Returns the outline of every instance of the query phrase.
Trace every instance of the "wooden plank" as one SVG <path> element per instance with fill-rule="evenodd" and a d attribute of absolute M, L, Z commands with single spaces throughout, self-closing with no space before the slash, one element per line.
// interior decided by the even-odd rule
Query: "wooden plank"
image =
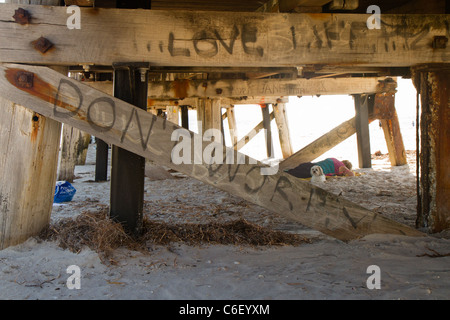
<path fill-rule="evenodd" d="M 226 112 L 229 130 L 230 135 L 231 143 L 232 146 L 236 145 L 238 141 L 238 131 L 236 123 L 235 110 L 233 105 L 229 106 L 231 107 L 228 107 Z"/>
<path fill-rule="evenodd" d="M 313 161 L 321 155 L 340 143 L 351 136 L 356 133 L 355 122 L 355 117 L 344 122 L 338 126 L 295 153 L 288 158 L 282 161 L 279 165 L 280 170 L 292 169 L 302 163 L 309 162 Z"/>
<path fill-rule="evenodd" d="M 58 155 L 61 127 L 60 123 L 0 97 L 0 202 L 0 250 L 20 243 L 32 236 L 36 236 L 50 222 L 55 186 Z"/>
<path fill-rule="evenodd" d="M 289 130 L 288 121 L 285 109 L 285 103 L 278 103 L 272 105 L 274 112 L 275 120 L 277 125 L 281 149 L 284 160 L 285 159 L 291 156 L 293 152 L 292 149 Z"/>
<path fill-rule="evenodd" d="M 355 117 L 355 123 L 357 138 L 357 142 L 359 165 L 360 168 L 371 168 L 370 134 L 369 125 L 369 101 L 372 100 L 373 102 L 373 96 L 365 95 L 355 95 L 354 97 L 356 114 Z"/>
<path fill-rule="evenodd" d="M 94 5 L 94 0 L 65 0 L 64 2 L 66 6 L 75 5 L 82 7 L 93 7 Z"/>
<path fill-rule="evenodd" d="M 401 133 L 399 121 L 395 107 L 395 94 L 391 93 L 389 94 L 376 94 L 374 99 L 374 112 L 378 115 L 384 134 L 389 154 L 390 161 L 392 166 L 399 166 L 406 165 L 407 161 L 405 149 Z"/>
<path fill-rule="evenodd" d="M 64 181 L 73 182 L 74 177 L 75 173 L 75 167 L 80 156 L 83 152 L 85 148 L 85 140 L 80 130 L 77 129 L 68 125 L 64 125 L 62 129 L 61 146 L 61 155 L 59 164 L 57 180 Z"/>
<path fill-rule="evenodd" d="M 142 156 L 119 145 L 112 143 L 110 198 L 110 209 L 109 213 L 110 217 L 122 224 L 125 230 L 134 236 L 138 236 L 142 233 L 143 219 L 144 191 L 145 167 L 145 157 Z M 148 64 L 144 63 L 117 63 L 113 65 L 114 69 L 114 96 L 133 105 L 138 109 L 147 113 L 148 68 Z M 130 120 L 126 125 L 131 126 L 133 125 Z M 142 76 L 142 70 L 145 70 Z"/>
<path fill-rule="evenodd" d="M 56 64 L 69 65 L 92 64 L 109 66 L 116 62 L 146 61 L 155 66 L 238 67 L 281 67 L 311 64 L 374 66 L 410 66 L 422 63 L 444 63 L 450 61 L 450 46 L 443 48 L 433 48 L 431 44 L 436 36 L 448 37 L 448 27 L 450 20 L 448 15 L 382 15 L 382 29 L 367 29 L 367 14 L 305 14 L 167 11 L 137 9 L 133 10 L 92 8 L 81 8 L 81 29 L 68 29 L 66 8 L 20 5 L 29 11 L 33 18 L 27 27 L 12 23 L 14 12 L 19 6 L 11 4 L 0 4 L 0 62 L 13 62 L 52 65 Z M 34 49 L 32 43 L 42 36 L 55 45 L 44 54 Z"/>
<path fill-rule="evenodd" d="M 85 165 L 87 156 L 88 149 L 91 142 L 91 135 L 87 133 L 81 132 L 80 131 L 79 146 L 78 150 L 79 150 L 78 154 L 76 158 L 76 165 Z"/>
<path fill-rule="evenodd" d="M 108 167 L 109 149 L 109 145 L 105 142 L 102 140 L 98 138 L 96 138 L 96 159 L 95 176 L 95 180 L 96 182 L 107 181 L 108 173 Z"/>
<path fill-rule="evenodd" d="M 342 240 L 351 240 L 373 233 L 389 233 L 415 236 L 424 235 L 416 230 L 391 220 L 302 180 L 283 172 L 278 172 L 261 163 L 251 164 L 256 161 L 235 152 L 230 148 L 224 148 L 220 143 L 204 141 L 201 146 L 202 136 L 189 131 L 116 98 L 107 95 L 72 79 L 63 76 L 45 67 L 18 65 L 0 65 L 0 97 L 28 106 L 38 112 L 59 121 L 67 123 L 104 140 L 154 161 L 160 165 L 164 165 L 280 214 L 285 217 L 298 221 L 307 226 Z M 224 163 L 195 163 L 195 153 L 208 148 L 223 152 Z M 29 87 L 22 87 L 16 83 L 17 74 L 24 71 L 33 74 L 33 85 Z M 189 148 L 191 155 L 186 161 L 174 162 L 174 154 L 181 150 L 189 155 Z M 231 154 L 245 157 L 245 163 L 231 163 Z M 174 134 L 183 137 L 174 143 Z"/>
<path fill-rule="evenodd" d="M 284 103 L 289 103 L 289 97 L 285 97 L 271 96 L 267 97 L 255 96 L 244 96 L 246 97 L 234 98 L 220 98 L 221 105 L 252 105 L 264 103 L 276 103 L 277 101 L 281 101 Z M 196 106 L 202 98 L 186 98 L 182 99 L 172 99 L 168 100 L 154 99 L 148 99 L 148 107 L 155 107 L 160 109 L 164 109 L 168 105 L 174 104 L 174 103 L 191 105 Z M 214 99 L 218 98 L 211 98 Z"/>
<path fill-rule="evenodd" d="M 182 80 L 170 82 L 149 82 L 149 99 L 173 99 L 213 97 L 227 97 L 260 96 L 293 96 L 359 94 L 379 93 L 395 90 L 396 82 L 394 81 L 387 83 L 385 77 L 357 78 L 348 77 L 335 79 L 331 78 L 321 79 L 269 79 L 247 80 Z M 94 81 L 93 85 L 101 86 L 102 82 L 96 83 Z"/>

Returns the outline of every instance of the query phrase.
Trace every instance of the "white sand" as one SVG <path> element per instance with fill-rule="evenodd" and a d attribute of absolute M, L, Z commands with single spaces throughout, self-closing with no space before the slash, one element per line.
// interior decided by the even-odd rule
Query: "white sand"
<path fill-rule="evenodd" d="M 41 242 L 33 238 L 23 244 L 0 251 L 0 299 L 275 299 L 450 299 L 450 256 L 434 258 L 420 255 L 440 253 L 444 255 L 450 253 L 449 233 L 418 238 L 384 235 L 373 235 L 348 243 L 344 243 L 285 219 L 264 209 L 187 177 L 155 181 L 146 178 L 145 191 L 145 213 L 156 219 L 175 222 L 195 222 L 226 221 L 240 218 L 275 229 L 302 234 L 312 239 L 312 243 L 297 246 L 255 248 L 219 245 L 191 246 L 176 244 L 168 246 L 154 246 L 149 255 L 122 249 L 115 253 L 116 266 L 102 264 L 97 253 L 86 248 L 77 254 L 61 249 L 53 242 Z M 410 166 L 391 168 L 387 158 L 373 160 L 374 169 L 357 170 L 361 175 L 357 177 L 328 179 L 323 187 L 400 222 L 414 226 L 416 198 L 415 193 L 415 155 L 409 154 Z M 72 202 L 54 206 L 52 220 L 75 216 L 84 210 L 96 211 L 109 205 L 109 182 L 94 183 L 93 145 L 91 145 L 86 166 L 77 166 L 74 185 L 77 192 Z M 366 282 L 370 275 L 366 272 L 369 265 L 378 265 L 381 271 L 381 289 L 368 290 Z M 69 265 L 77 265 L 81 272 L 81 288 L 70 290 L 65 284 L 70 275 L 66 271 Z M 405 132 L 414 132 L 413 127 L 403 131 L 406 146 L 413 137 Z M 343 153 L 334 152 L 346 158 L 355 159 L 355 153 L 347 150 Z M 381 149 L 374 142 L 372 152 Z"/>
<path fill-rule="evenodd" d="M 102 264 L 97 253 L 85 248 L 78 255 L 61 249 L 54 243 L 31 239 L 23 244 L 0 251 L 0 299 L 297 299 L 448 299 L 450 291 L 450 257 L 433 258 L 419 255 L 450 252 L 450 240 L 441 237 L 429 236 L 422 238 L 382 235 L 372 235 L 346 244 L 286 220 L 263 209 L 189 178 L 185 178 L 151 181 L 146 177 L 145 209 L 153 218 L 176 222 L 194 222 L 225 221 L 242 217 L 250 221 L 276 229 L 299 233 L 314 239 L 312 243 L 298 246 L 252 248 L 220 245 L 191 246 L 176 244 L 169 246 L 155 246 L 149 256 L 123 249 L 117 251 L 115 257 L 118 264 L 114 266 Z M 326 188 L 340 190 L 343 196 L 356 197 L 359 202 L 387 213 L 398 220 L 413 224 L 414 214 L 414 176 L 407 174 L 409 167 L 387 169 L 388 163 L 380 159 L 373 170 L 366 170 L 362 176 L 351 178 L 338 178 L 326 181 Z M 77 178 L 73 184 L 77 190 L 74 200 L 68 204 L 54 206 L 53 220 L 73 216 L 84 210 L 97 210 L 109 204 L 109 183 L 93 183 L 92 144 L 87 166 L 78 166 L 76 172 Z M 381 271 L 381 289 L 368 290 L 366 282 L 370 274 L 366 273 L 369 265 L 378 265 Z M 68 289 L 66 282 L 70 275 L 65 271 L 69 265 L 79 265 L 81 273 L 81 289 Z"/>

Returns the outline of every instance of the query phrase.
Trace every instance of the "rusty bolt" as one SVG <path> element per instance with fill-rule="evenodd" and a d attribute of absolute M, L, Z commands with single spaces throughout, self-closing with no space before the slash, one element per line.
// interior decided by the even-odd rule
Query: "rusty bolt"
<path fill-rule="evenodd" d="M 47 39 L 43 37 L 40 37 L 40 38 L 32 42 L 34 48 L 42 53 L 46 53 L 49 49 L 53 47 L 53 43 L 51 42 Z"/>
<path fill-rule="evenodd" d="M 215 91 L 217 92 L 215 93 L 219 95 L 222 94 L 223 90 L 219 88 L 218 87 Z"/>
<path fill-rule="evenodd" d="M 15 78 L 16 85 L 22 88 L 32 88 L 33 86 L 33 84 L 34 74 L 30 72 L 24 71 L 19 71 L 18 73 L 17 71 Z"/>
<path fill-rule="evenodd" d="M 18 23 L 22 25 L 25 25 L 30 23 L 31 17 L 30 13 L 22 8 L 18 8 L 20 9 L 15 10 L 15 13 L 13 17 L 16 23 Z"/>
<path fill-rule="evenodd" d="M 435 36 L 433 39 L 432 47 L 435 49 L 445 49 L 447 46 L 448 38 L 445 36 Z"/>

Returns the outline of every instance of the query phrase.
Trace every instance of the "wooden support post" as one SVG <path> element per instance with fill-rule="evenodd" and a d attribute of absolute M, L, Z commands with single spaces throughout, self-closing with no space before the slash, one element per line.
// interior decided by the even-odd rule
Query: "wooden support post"
<path fill-rule="evenodd" d="M 60 123 L 45 117 L 26 108 L 4 99 L 0 98 L 0 219 L 0 250 L 12 245 L 16 245 L 37 234 L 49 224 L 55 187 L 61 127 Z"/>
<path fill-rule="evenodd" d="M 178 125 L 179 123 L 179 107 L 176 105 L 172 106 L 167 106 L 166 109 L 166 119 Z"/>
<path fill-rule="evenodd" d="M 0 250 L 10 246 L 19 244 L 31 236 L 35 236 L 50 222 L 55 186 L 58 162 L 58 153 L 60 141 L 61 129 L 60 123 L 28 109 L 28 105 L 22 106 L 0 97 L 0 246 Z M 50 0 L 45 4 L 57 6 L 59 1 Z M 40 4 L 41 1 L 31 0 L 27 4 Z M 21 3 L 16 0 L 10 0 L 9 3 Z"/>
<path fill-rule="evenodd" d="M 369 104 L 372 100 L 373 103 L 373 96 L 367 95 L 354 95 L 356 115 L 355 113 L 355 123 L 357 138 L 357 143 L 359 162 L 359 168 L 371 168 L 371 155 L 370 146 L 369 123 Z"/>
<path fill-rule="evenodd" d="M 420 156 L 418 180 L 418 214 L 416 222 L 417 227 L 423 228 L 432 233 L 438 232 L 450 228 L 450 131 L 450 68 L 439 66 L 435 68 L 426 67 L 422 70 L 413 70 L 413 78 L 415 86 L 420 97 L 421 114 L 420 119 Z"/>
<path fill-rule="evenodd" d="M 406 154 L 400 129 L 400 125 L 395 107 L 395 93 L 387 93 L 385 94 L 375 94 L 374 107 L 374 112 L 380 121 L 385 137 L 389 154 L 390 160 L 392 166 L 401 166 L 407 164 Z"/>
<path fill-rule="evenodd" d="M 189 106 L 185 105 L 181 105 L 183 106 L 180 106 L 181 118 L 181 126 L 186 129 L 189 129 L 189 119 L 188 114 Z"/>
<path fill-rule="evenodd" d="M 211 129 L 216 129 L 221 131 L 222 118 L 220 100 L 218 99 L 211 99 L 205 98 L 207 99 L 199 99 L 199 103 L 197 109 L 197 119 L 201 124 L 202 132 L 199 132 L 199 134 L 204 134 L 206 130 Z"/>
<path fill-rule="evenodd" d="M 139 235 L 142 229 L 143 209 L 144 185 L 145 169 L 145 158 L 122 148 L 113 145 L 112 154 L 111 185 L 111 199 L 110 216 L 114 219 L 122 223 L 127 231 L 133 235 Z M 144 110 L 147 110 L 148 72 L 149 65 L 146 63 L 134 63 L 132 64 L 114 64 L 114 96 L 130 103 Z"/>
<path fill-rule="evenodd" d="M 235 150 L 239 150 L 243 147 L 253 138 L 264 128 L 264 123 L 262 120 L 261 122 L 257 124 L 254 128 L 239 140 L 234 146 Z M 274 112 L 272 111 L 269 116 L 270 121 L 274 119 Z"/>
<path fill-rule="evenodd" d="M 62 130 L 61 145 L 60 160 L 59 164 L 57 180 L 62 181 L 64 180 L 69 182 L 73 182 L 75 166 L 76 158 L 77 154 L 76 150 L 78 141 L 78 136 L 79 130 L 67 125 L 63 125 Z"/>
<path fill-rule="evenodd" d="M 226 112 L 227 116 L 228 125 L 230 134 L 231 144 L 233 146 L 237 144 L 238 140 L 238 133 L 236 124 L 236 120 L 234 106 L 232 105 L 229 107 L 228 107 Z"/>
<path fill-rule="evenodd" d="M 278 129 L 279 137 L 281 148 L 283 158 L 285 159 L 291 156 L 293 152 L 292 149 L 289 130 L 287 118 L 285 110 L 285 104 L 280 102 L 281 103 L 273 104 L 273 108 L 275 119 Z"/>
<path fill-rule="evenodd" d="M 78 154 L 76 158 L 76 165 L 85 165 L 88 151 L 89 145 L 91 141 L 91 135 L 87 133 L 80 131 L 80 136 L 78 144 L 79 144 L 79 150 Z"/>
<path fill-rule="evenodd" d="M 271 121 L 269 108 L 269 104 L 260 104 L 263 118 L 263 127 L 265 131 L 265 136 L 267 155 L 268 158 L 273 158 L 274 156 L 274 150 L 272 138 L 271 127 Z"/>

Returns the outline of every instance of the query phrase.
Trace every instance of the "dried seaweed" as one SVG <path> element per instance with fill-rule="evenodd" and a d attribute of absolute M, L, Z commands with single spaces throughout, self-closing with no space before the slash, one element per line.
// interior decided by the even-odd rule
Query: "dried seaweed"
<path fill-rule="evenodd" d="M 83 212 L 75 218 L 69 218 L 63 219 L 51 225 L 40 233 L 40 239 L 58 242 L 59 246 L 76 253 L 87 247 L 101 254 L 101 258 L 109 258 L 117 248 L 126 248 L 139 251 L 146 252 L 151 245 L 168 245 L 172 243 L 183 243 L 189 245 L 215 244 L 230 245 L 265 246 L 299 245 L 303 243 L 310 243 L 309 239 L 296 235 L 274 230 L 256 225 L 242 219 L 232 221 L 224 223 L 190 223 L 176 224 L 160 221 L 152 221 L 146 217 L 143 222 L 142 233 L 139 237 L 133 237 L 127 234 L 122 225 L 108 217 L 107 208 L 97 212 Z"/>

